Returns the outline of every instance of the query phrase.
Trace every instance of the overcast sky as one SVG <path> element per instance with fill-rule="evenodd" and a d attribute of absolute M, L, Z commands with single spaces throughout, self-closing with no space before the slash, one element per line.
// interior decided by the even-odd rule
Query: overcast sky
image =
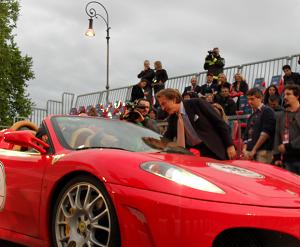
<path fill-rule="evenodd" d="M 189 0 L 184 1 L 174 0 L 154 0 L 150 1 L 138 0 L 104 0 L 100 1 L 109 11 L 111 29 L 110 34 L 110 89 L 130 85 L 137 82 L 136 76 L 143 68 L 143 61 L 148 58 L 152 63 L 156 60 L 160 60 L 170 77 L 203 71 L 204 58 L 208 50 L 216 46 L 220 47 L 221 55 L 226 59 L 226 67 L 266 59 L 300 53 L 299 15 L 300 1 L 296 0 L 275 1 L 271 0 Z M 94 21 L 95 38 L 89 38 L 84 35 L 88 25 L 88 17 L 85 12 L 85 5 L 90 1 L 76 0 L 20 0 L 21 8 L 20 15 L 15 32 L 17 36 L 16 40 L 23 53 L 33 57 L 33 69 L 35 73 L 35 79 L 29 82 L 28 92 L 38 107 L 45 107 L 47 99 L 60 100 L 63 92 L 71 92 L 77 95 L 92 92 L 105 90 L 106 80 L 106 30 L 104 22 L 100 19 Z M 95 6 L 97 12 L 104 14 L 101 9 Z"/>

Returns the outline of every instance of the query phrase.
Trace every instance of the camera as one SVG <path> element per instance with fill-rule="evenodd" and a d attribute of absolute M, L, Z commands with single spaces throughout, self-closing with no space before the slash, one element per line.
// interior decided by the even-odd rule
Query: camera
<path fill-rule="evenodd" d="M 123 120 L 124 120 L 135 123 L 139 118 L 143 117 L 139 111 L 136 110 L 139 109 L 144 109 L 147 107 L 143 105 L 139 105 L 138 101 L 134 101 L 136 102 L 130 102 L 126 103 L 126 109 L 129 111 L 120 118 Z"/>
<path fill-rule="evenodd" d="M 209 50 L 208 53 L 210 55 L 212 55 L 214 52 L 211 50 Z"/>

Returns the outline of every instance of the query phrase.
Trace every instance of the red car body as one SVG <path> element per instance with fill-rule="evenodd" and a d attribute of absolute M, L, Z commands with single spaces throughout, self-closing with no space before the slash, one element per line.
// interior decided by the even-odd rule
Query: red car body
<path fill-rule="evenodd" d="M 0 238 L 28 246 L 53 246 L 51 241 L 51 213 L 62 187 L 71 179 L 81 174 L 96 178 L 105 188 L 113 205 L 117 218 L 121 247 L 148 247 L 153 246 L 162 247 L 175 246 L 200 247 L 238 246 L 229 244 L 241 241 L 246 244 L 241 246 L 287 246 L 291 247 L 300 246 L 300 180 L 298 176 L 277 167 L 249 161 L 220 161 L 189 155 L 160 152 L 136 152 L 106 148 L 99 148 L 76 150 L 66 148 L 62 143 L 53 123 L 54 116 L 45 118 L 44 123 L 51 140 L 52 153 L 16 151 L 8 143 L 16 143 L 10 138 L 18 131 L 10 130 L 2 131 L 1 137 L 0 162 L 0 200 L 2 197 L 2 209 L 0 209 Z M 142 169 L 140 165 L 148 162 L 171 164 L 206 180 L 221 189 L 225 193 L 216 193 L 194 188 L 175 182 Z M 84 122 L 88 117 L 72 117 Z M 94 121 L 115 121 L 98 119 Z M 254 245 L 247 245 L 253 240 Z"/>

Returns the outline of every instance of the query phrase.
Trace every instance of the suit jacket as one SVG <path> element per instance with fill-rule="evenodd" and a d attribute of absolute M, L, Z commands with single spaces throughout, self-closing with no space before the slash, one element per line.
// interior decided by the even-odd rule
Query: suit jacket
<path fill-rule="evenodd" d="M 185 87 L 184 92 L 182 93 L 189 92 L 194 92 L 198 94 L 199 92 L 200 94 L 201 88 L 199 85 L 196 85 L 193 91 L 192 86 L 189 86 Z"/>
<path fill-rule="evenodd" d="M 209 85 L 207 83 L 203 84 L 200 88 L 200 93 L 203 95 L 213 93 L 218 91 L 218 85 L 216 83 L 212 83 Z"/>
<path fill-rule="evenodd" d="M 223 160 L 227 159 L 227 154 L 226 149 L 233 144 L 230 134 L 228 126 L 224 121 L 217 113 L 209 103 L 204 100 L 200 98 L 197 98 L 184 101 L 183 100 L 183 104 L 186 112 L 192 125 L 199 137 L 203 142 L 219 159 Z M 177 116 L 178 115 L 174 114 L 169 117 L 168 122 L 168 126 L 167 130 L 164 135 L 165 138 L 172 140 L 177 136 Z"/>

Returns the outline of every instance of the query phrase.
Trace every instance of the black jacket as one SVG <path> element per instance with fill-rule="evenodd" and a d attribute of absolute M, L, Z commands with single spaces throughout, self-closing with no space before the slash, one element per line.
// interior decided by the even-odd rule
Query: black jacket
<path fill-rule="evenodd" d="M 160 70 L 156 70 L 155 72 L 155 76 L 153 80 L 153 84 L 152 84 L 154 88 L 154 92 L 156 93 L 162 89 L 166 88 L 165 87 L 165 83 L 168 79 L 168 76 L 166 70 L 162 69 Z M 164 84 L 159 85 L 158 83 L 161 81 Z"/>
<path fill-rule="evenodd" d="M 202 88 L 198 85 L 197 84 L 193 90 L 192 86 L 189 86 L 185 87 L 184 92 L 182 93 L 191 92 L 195 92 L 196 94 L 200 93 L 201 89 Z"/>
<path fill-rule="evenodd" d="M 155 75 L 155 73 L 153 69 L 149 68 L 148 70 L 144 71 L 144 70 L 139 73 L 137 77 L 142 79 L 146 79 L 147 81 L 147 86 L 145 87 L 151 87 L 152 81 Z"/>
<path fill-rule="evenodd" d="M 205 59 L 204 68 L 206 70 L 208 70 L 208 72 L 214 74 L 212 75 L 217 76 L 221 73 L 223 73 L 223 68 L 225 65 L 225 59 L 220 56 L 215 57 L 211 55 L 207 55 Z"/>
<path fill-rule="evenodd" d="M 243 92 L 245 96 L 247 93 L 248 89 L 248 85 L 245 81 L 241 81 L 240 84 L 239 88 L 237 88 L 237 84 L 239 84 L 235 81 L 232 85 L 232 91 L 241 92 Z"/>
<path fill-rule="evenodd" d="M 232 145 L 232 139 L 227 125 L 214 109 L 211 104 L 200 98 L 195 98 L 193 99 L 182 101 L 186 112 L 192 125 L 199 137 L 208 148 L 212 152 L 220 159 L 223 160 L 227 158 L 226 148 Z M 177 116 L 178 115 L 174 114 L 169 117 L 168 122 L 168 126 L 167 130 L 164 135 L 165 138 L 172 140 L 177 136 Z"/>
<path fill-rule="evenodd" d="M 235 101 L 230 97 L 225 97 L 227 98 L 220 96 L 222 95 L 217 95 L 215 98 L 215 102 L 219 104 L 223 107 L 225 114 L 228 116 L 236 115 L 237 106 L 236 105 Z"/>
<path fill-rule="evenodd" d="M 144 98 L 144 94 L 143 89 L 138 86 L 139 85 L 134 85 L 132 88 L 131 96 L 131 100 L 129 101 L 133 102 L 138 99 Z"/>
<path fill-rule="evenodd" d="M 292 72 L 292 74 L 290 76 L 284 75 L 283 80 L 284 78 L 284 85 L 293 84 L 295 84 L 300 85 L 300 74 Z"/>
<path fill-rule="evenodd" d="M 218 91 L 218 87 L 217 83 L 211 83 L 210 85 L 206 83 L 204 84 L 200 87 L 200 93 L 203 95 L 213 93 Z"/>
<path fill-rule="evenodd" d="M 253 113 L 251 115 L 247 121 L 247 125 L 244 136 L 244 140 L 247 145 L 247 150 L 250 151 L 252 150 L 259 138 L 262 132 L 268 133 L 269 137 L 264 144 L 258 149 L 261 150 L 271 150 L 273 149 L 275 129 L 276 123 L 275 114 L 273 110 L 269 107 L 267 106 L 262 106 L 262 108 L 257 110 Z"/>

